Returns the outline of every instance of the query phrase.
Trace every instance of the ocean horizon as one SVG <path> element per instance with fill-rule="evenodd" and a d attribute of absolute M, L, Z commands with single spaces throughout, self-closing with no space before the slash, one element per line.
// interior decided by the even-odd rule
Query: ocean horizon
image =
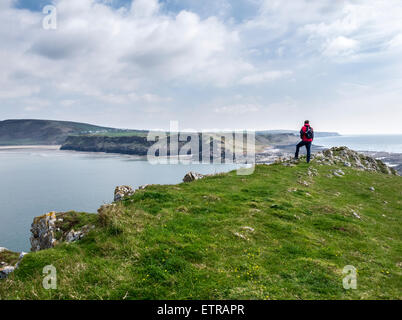
<path fill-rule="evenodd" d="M 351 149 L 358 151 L 384 152 L 397 153 L 402 153 L 402 134 L 364 135 L 359 135 L 356 134 L 352 135 L 345 135 L 324 137 L 314 138 L 314 144 L 318 146 L 329 147 L 327 148 L 338 146 L 345 146 Z"/>

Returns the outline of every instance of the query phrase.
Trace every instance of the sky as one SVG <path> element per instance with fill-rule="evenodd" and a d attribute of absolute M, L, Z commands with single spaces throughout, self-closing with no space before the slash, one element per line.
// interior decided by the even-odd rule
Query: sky
<path fill-rule="evenodd" d="M 402 133 L 402 0 L 319 0 L 133 0 L 0 0 L 0 119 L 50 119 L 78 121 L 107 126 L 136 129 L 168 129 L 171 121 L 178 121 L 181 130 L 238 129 L 268 130 L 279 129 L 299 129 L 304 120 L 309 119 L 315 131 L 335 131 L 345 134 Z M 43 28 L 43 22 L 49 12 L 43 13 L 46 4 L 56 7 L 57 29 Z"/>

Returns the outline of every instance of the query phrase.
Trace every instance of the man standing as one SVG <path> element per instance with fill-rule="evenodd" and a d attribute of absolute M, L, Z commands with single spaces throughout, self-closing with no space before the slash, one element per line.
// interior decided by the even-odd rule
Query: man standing
<path fill-rule="evenodd" d="M 310 125 L 308 120 L 306 120 L 303 127 L 301 128 L 300 133 L 300 138 L 303 140 L 297 144 L 296 148 L 295 159 L 298 159 L 300 147 L 305 146 L 307 150 L 307 163 L 309 163 L 311 158 L 311 148 L 312 142 L 314 138 L 314 133 L 313 129 Z"/>

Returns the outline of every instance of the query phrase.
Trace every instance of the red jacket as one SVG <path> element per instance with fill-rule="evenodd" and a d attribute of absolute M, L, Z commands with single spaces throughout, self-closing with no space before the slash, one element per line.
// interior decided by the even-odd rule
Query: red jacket
<path fill-rule="evenodd" d="M 314 129 L 308 124 L 306 124 L 302 127 L 301 131 L 303 131 L 305 133 L 307 131 L 307 127 L 309 127 L 309 125 L 312 131 Z M 302 140 L 303 141 L 307 142 L 311 142 L 314 140 L 312 139 L 307 139 L 305 135 L 303 135 Z"/>

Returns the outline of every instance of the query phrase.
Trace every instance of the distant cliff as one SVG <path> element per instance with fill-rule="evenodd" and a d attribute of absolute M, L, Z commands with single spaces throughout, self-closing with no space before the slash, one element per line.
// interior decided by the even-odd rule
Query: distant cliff
<path fill-rule="evenodd" d="M 69 136 L 61 148 L 61 150 L 70 150 L 92 152 L 98 152 L 115 153 L 137 155 L 146 155 L 149 147 L 155 143 L 151 141 L 148 143 L 146 136 L 146 131 L 140 132 L 94 134 Z M 264 132 L 256 132 L 256 151 L 259 152 L 268 146 L 273 145 L 286 145 L 295 143 L 299 140 L 298 136 L 291 134 L 272 134 Z M 201 145 L 205 146 L 207 143 L 207 137 L 199 134 L 200 153 L 202 150 Z M 221 137 L 218 132 L 214 138 L 215 139 L 220 139 Z M 185 142 L 179 142 L 179 148 L 185 144 Z M 169 145 L 169 137 L 168 139 L 167 145 Z M 168 149 L 166 154 L 169 154 Z"/>
<path fill-rule="evenodd" d="M 123 154 L 142 155 L 146 155 L 149 147 L 155 142 L 148 142 L 146 136 L 137 135 L 125 136 L 90 135 L 81 135 L 79 136 L 69 136 L 61 148 L 61 150 L 69 150 L 93 152 L 119 153 Z"/>

